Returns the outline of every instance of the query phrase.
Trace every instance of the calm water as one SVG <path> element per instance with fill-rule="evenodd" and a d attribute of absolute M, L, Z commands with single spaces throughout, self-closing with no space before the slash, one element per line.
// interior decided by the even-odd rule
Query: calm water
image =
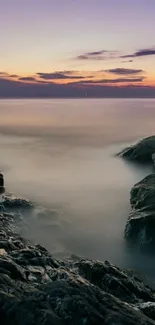
<path fill-rule="evenodd" d="M 138 181 L 151 172 L 149 167 L 142 168 L 130 165 L 113 155 L 122 148 L 138 139 L 155 133 L 155 100 L 70 100 L 58 100 L 0 100 L 0 150 L 1 154 L 0 161 L 1 169 L 4 173 L 7 190 L 17 195 L 24 196 L 38 203 L 55 210 L 52 218 L 27 218 L 27 228 L 23 230 L 26 236 L 44 245 L 55 254 L 63 255 L 72 253 L 96 259 L 107 259 L 119 265 L 141 269 L 153 267 L 150 257 L 146 267 L 145 258 L 137 254 L 128 252 L 123 239 L 124 226 L 130 210 L 129 199 L 130 188 Z"/>

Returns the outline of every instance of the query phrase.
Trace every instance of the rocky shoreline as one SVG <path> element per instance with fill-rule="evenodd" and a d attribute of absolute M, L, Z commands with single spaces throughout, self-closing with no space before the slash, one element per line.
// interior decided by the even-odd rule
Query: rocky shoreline
<path fill-rule="evenodd" d="M 1 174 L 0 181 L 1 192 L 0 207 L 0 324 L 5 325 L 111 325 L 144 325 L 155 324 L 155 291 L 148 286 L 132 272 L 127 270 L 123 270 L 107 261 L 94 261 L 74 256 L 64 260 L 58 260 L 41 245 L 33 245 L 22 237 L 18 228 L 18 224 L 24 217 L 25 210 L 31 214 L 34 209 L 33 205 L 27 200 L 11 196 L 4 193 L 4 181 Z M 153 233 L 155 209 L 154 197 L 155 191 L 155 174 L 152 174 L 134 186 L 131 192 L 131 204 L 132 210 L 127 222 L 125 233 L 126 241 L 131 241 L 136 245 L 154 247 L 155 242 Z M 149 150 L 147 147 L 147 139 L 141 143 L 123 151 L 120 156 L 144 163 L 151 161 L 153 153 L 152 148 L 155 143 L 155 138 L 149 142 Z M 143 148 L 143 154 L 137 153 L 140 149 L 137 148 Z M 144 151 L 146 151 L 146 156 L 145 158 Z"/>
<path fill-rule="evenodd" d="M 125 237 L 129 244 L 134 245 L 142 251 L 144 252 L 151 253 L 155 251 L 155 174 L 153 169 L 153 173 L 149 175 L 133 186 L 130 193 L 131 212 L 128 218 L 125 230 Z M 143 139 L 134 145 L 124 149 L 119 155 L 123 158 L 133 162 L 137 164 L 152 164 L 154 169 L 155 149 L 155 136 L 153 136 Z"/>

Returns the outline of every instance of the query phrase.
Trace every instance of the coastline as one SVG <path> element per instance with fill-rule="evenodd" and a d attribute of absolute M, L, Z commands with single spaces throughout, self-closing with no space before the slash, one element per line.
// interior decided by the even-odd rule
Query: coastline
<path fill-rule="evenodd" d="M 24 220 L 25 213 L 32 213 L 35 208 L 31 202 L 22 198 L 18 198 L 4 193 L 1 195 L 0 212 L 0 315 L 3 325 L 19 325 L 32 325 L 37 323 L 39 325 L 97 325 L 104 324 L 108 325 L 121 324 L 127 325 L 138 324 L 155 324 L 155 291 L 138 276 L 134 271 L 121 269 L 107 261 L 95 261 L 85 258 L 81 258 L 74 255 L 62 260 L 57 259 L 40 244 L 32 245 L 29 241 L 22 237 L 18 225 Z"/>

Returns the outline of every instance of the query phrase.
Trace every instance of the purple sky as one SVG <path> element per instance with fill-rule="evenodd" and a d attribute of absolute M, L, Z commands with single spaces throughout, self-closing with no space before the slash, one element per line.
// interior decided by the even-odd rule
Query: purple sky
<path fill-rule="evenodd" d="M 0 39 L 1 43 L 0 62 L 0 71 L 9 74 L 6 76 L 1 75 L 1 79 L 7 78 L 11 75 L 18 75 L 20 79 L 22 77 L 36 78 L 36 73 L 59 73 L 66 71 L 76 75 L 82 76 L 87 78 L 87 85 L 92 76 L 94 82 L 105 79 L 107 84 L 109 79 L 113 79 L 115 84 L 122 84 L 120 77 L 128 78 L 127 83 L 137 83 L 133 79 L 134 72 L 130 74 L 125 72 L 130 69 L 135 70 L 141 70 L 144 72 L 136 75 L 138 87 L 140 82 L 143 87 L 148 86 L 155 87 L 155 40 L 154 36 L 155 26 L 155 0 L 55 0 L 0 0 Z M 54 82 L 64 83 L 71 82 L 73 78 L 61 78 L 60 74 L 55 78 Z M 114 74 L 105 72 L 110 70 L 117 70 Z M 50 82 L 50 78 L 46 77 L 44 81 Z M 126 69 L 120 74 L 121 68 Z M 14 83 L 19 78 L 14 77 Z M 75 79 L 78 83 L 82 80 Z M 30 78 L 27 82 L 33 82 Z M 132 76 L 131 81 L 128 79 Z M 104 71 L 102 75 L 100 71 Z"/>

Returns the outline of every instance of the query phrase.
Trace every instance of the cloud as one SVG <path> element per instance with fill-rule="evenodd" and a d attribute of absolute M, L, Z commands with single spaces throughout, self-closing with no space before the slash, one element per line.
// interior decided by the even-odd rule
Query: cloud
<path fill-rule="evenodd" d="M 135 75 L 140 74 L 145 72 L 141 69 L 133 69 L 119 68 L 115 68 L 113 69 L 105 70 L 105 72 L 106 72 L 118 75 Z"/>
<path fill-rule="evenodd" d="M 89 60 L 89 56 L 85 54 L 83 54 L 78 56 L 77 55 L 76 59 L 81 60 Z"/>
<path fill-rule="evenodd" d="M 150 56 L 155 55 L 155 47 L 151 48 L 143 49 L 141 49 L 133 53 L 124 55 L 120 55 L 118 51 L 98 50 L 100 51 L 87 52 L 79 55 L 74 59 L 79 60 L 101 60 L 118 59 L 129 59 L 131 60 L 124 61 L 121 63 L 129 62 L 133 62 L 133 60 L 131 59 L 138 57 Z"/>
<path fill-rule="evenodd" d="M 65 70 L 61 71 L 57 71 L 57 73 L 68 75 L 73 75 L 77 74 L 78 71 L 76 70 Z"/>
<path fill-rule="evenodd" d="M 18 78 L 20 77 L 16 74 L 13 74 L 8 76 L 11 78 Z"/>
<path fill-rule="evenodd" d="M 132 60 L 125 60 L 127 61 L 122 61 L 122 63 L 131 63 L 135 61 Z"/>
<path fill-rule="evenodd" d="M 0 77 L 5 77 L 14 78 L 18 78 L 20 77 L 16 74 L 10 74 L 6 72 L 0 72 Z"/>
<path fill-rule="evenodd" d="M 116 58 L 118 54 L 117 53 L 119 52 L 115 51 L 101 50 L 97 51 L 96 51 L 84 53 L 80 55 L 79 55 L 74 59 L 79 60 L 102 60 L 100 61 L 105 60 L 112 59 Z"/>
<path fill-rule="evenodd" d="M 87 93 L 87 98 L 155 98 L 155 87 L 148 86 L 142 85 L 137 85 L 134 78 L 134 84 L 128 85 L 125 84 L 117 86 L 116 83 L 121 80 L 117 78 L 117 82 L 115 80 L 110 85 L 106 84 L 109 80 L 107 79 L 99 85 L 94 82 L 90 84 L 87 83 L 83 84 L 76 83 L 72 84 L 56 84 L 52 82 L 48 83 L 30 83 L 12 80 L 0 77 L 0 98 L 55 98 L 85 98 Z M 128 79 L 122 77 L 121 81 L 127 82 Z"/>
<path fill-rule="evenodd" d="M 143 76 L 136 78 L 123 78 L 109 79 L 93 80 L 87 80 L 75 82 L 74 84 L 109 84 L 126 83 L 140 83 L 146 78 Z"/>
<path fill-rule="evenodd" d="M 69 73 L 67 71 L 65 75 L 63 72 L 61 72 L 47 73 L 43 73 L 41 72 L 37 73 L 37 76 L 42 79 L 47 80 L 59 80 L 74 79 L 84 79 L 84 77 L 82 76 L 75 75 L 71 75 L 71 71 L 69 71 Z M 68 75 L 66 74 L 68 73 Z"/>
<path fill-rule="evenodd" d="M 135 52 L 131 54 L 121 56 L 121 58 L 132 58 L 139 57 L 148 56 L 155 55 L 155 48 L 151 48 L 147 49 L 141 49 L 136 52 Z"/>
<path fill-rule="evenodd" d="M 17 80 L 24 81 L 28 81 L 32 82 L 33 80 L 33 82 L 37 80 L 33 77 L 21 77 Z"/>
<path fill-rule="evenodd" d="M 107 53 L 107 50 L 99 50 L 101 51 L 88 52 L 87 55 L 90 56 L 96 56 L 101 55 Z"/>

